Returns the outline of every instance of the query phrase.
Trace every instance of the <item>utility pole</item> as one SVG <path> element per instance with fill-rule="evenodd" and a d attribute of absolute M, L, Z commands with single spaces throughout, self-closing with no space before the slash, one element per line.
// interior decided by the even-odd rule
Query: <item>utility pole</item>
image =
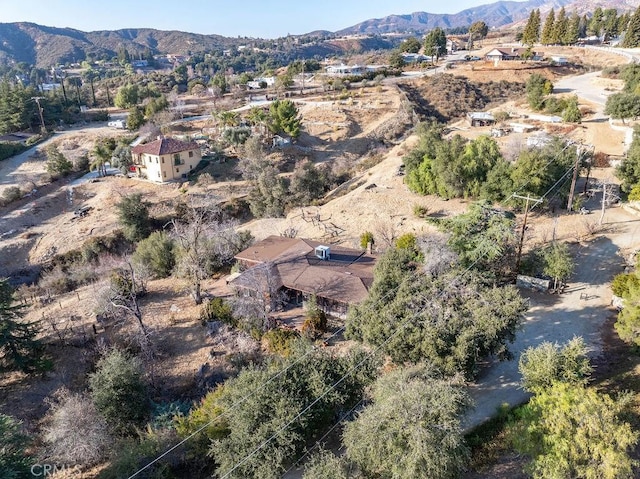
<path fill-rule="evenodd" d="M 521 231 L 516 262 L 516 274 L 518 273 L 520 266 L 525 233 L 526 229 L 527 222 L 529 210 L 530 201 L 534 200 L 534 206 L 542 202 L 542 199 L 538 199 L 532 198 L 528 195 L 525 197 L 513 194 L 512 197 L 526 200 L 525 207 L 525 213 Z"/>
<path fill-rule="evenodd" d="M 606 178 L 603 182 L 602 193 L 602 200 L 601 213 L 598 225 L 602 225 L 605 213 L 607 189 L 607 181 Z"/>
<path fill-rule="evenodd" d="M 570 212 L 572 211 L 573 200 L 579 169 L 581 157 L 581 147 L 579 144 L 576 149 L 576 158 L 570 191 L 567 206 L 567 211 Z"/>
<path fill-rule="evenodd" d="M 44 119 L 43 114 L 43 108 L 41 107 L 40 100 L 44 99 L 44 97 L 32 97 L 32 99 L 36 102 L 38 109 L 39 115 L 41 122 L 41 133 L 45 133 L 46 132 L 46 128 Z"/>

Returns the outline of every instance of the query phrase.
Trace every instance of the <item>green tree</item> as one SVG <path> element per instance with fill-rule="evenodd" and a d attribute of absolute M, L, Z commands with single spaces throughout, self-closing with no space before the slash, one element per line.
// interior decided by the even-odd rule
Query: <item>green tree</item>
<path fill-rule="evenodd" d="M 99 176 L 106 176 L 107 173 L 106 168 L 106 163 L 111 162 L 112 154 L 116 146 L 115 140 L 112 138 L 105 138 L 103 139 L 97 140 L 91 153 L 94 160 L 90 163 L 89 168 L 92 171 L 97 171 Z"/>
<path fill-rule="evenodd" d="M 465 444 L 460 421 L 461 416 L 468 407 L 470 402 L 461 382 L 439 379 L 424 365 L 411 367 L 399 369 L 386 374 L 377 380 L 373 388 L 373 403 L 362 411 L 355 420 L 345 426 L 343 437 L 347 458 L 358 465 L 367 477 L 382 477 L 392 479 L 414 478 L 419 479 L 455 479 L 465 470 L 469 452 Z"/>
<path fill-rule="evenodd" d="M 127 129 L 132 131 L 140 128 L 145 122 L 144 115 L 140 107 L 134 106 L 129 108 L 126 121 L 126 125 Z"/>
<path fill-rule="evenodd" d="M 389 59 L 388 61 L 390 66 L 399 70 L 403 69 L 405 65 L 405 61 L 403 56 L 401 52 L 397 50 L 395 50 L 389 55 Z"/>
<path fill-rule="evenodd" d="M 133 107 L 137 105 L 139 101 L 139 88 L 137 84 L 128 84 L 120 87 L 118 91 L 114 100 L 115 106 L 119 108 L 128 109 Z"/>
<path fill-rule="evenodd" d="M 300 134 L 301 122 L 298 110 L 294 103 L 290 100 L 275 100 L 270 106 L 270 122 L 269 127 L 274 134 L 284 133 L 296 139 Z"/>
<path fill-rule="evenodd" d="M 527 98 L 529 104 L 532 109 L 538 111 L 543 109 L 546 96 L 550 94 L 553 90 L 553 85 L 550 80 L 539 74 L 533 74 L 528 78 L 526 85 Z"/>
<path fill-rule="evenodd" d="M 562 111 L 562 117 L 564 122 L 581 124 L 582 118 L 582 114 L 579 108 L 578 98 L 575 95 L 567 100 L 567 104 L 566 108 Z"/>
<path fill-rule="evenodd" d="M 330 452 L 321 449 L 319 452 L 313 455 L 305 465 L 303 479 L 356 479 L 355 477 L 343 458 L 337 456 Z"/>
<path fill-rule="evenodd" d="M 629 193 L 636 185 L 640 184 L 640 127 L 636 126 L 634 129 L 632 145 L 631 144 L 626 156 L 622 161 L 616 172 L 617 176 L 622 180 L 622 190 Z"/>
<path fill-rule="evenodd" d="M 469 29 L 470 40 L 473 42 L 475 39 L 482 40 L 487 36 L 489 29 L 487 25 L 484 21 L 477 21 L 472 23 Z"/>
<path fill-rule="evenodd" d="M 599 36 L 601 35 L 603 26 L 603 20 L 604 16 L 602 8 L 599 5 L 594 11 L 588 26 L 588 33 L 592 35 Z"/>
<path fill-rule="evenodd" d="M 619 22 L 618 13 L 615 8 L 604 9 L 603 27 L 603 31 L 604 41 L 608 41 L 613 37 L 617 36 L 620 31 L 619 28 Z"/>
<path fill-rule="evenodd" d="M 131 195 L 124 196 L 116 205 L 119 221 L 123 227 L 124 237 L 133 242 L 141 241 L 147 237 L 151 231 L 151 220 L 149 216 L 148 203 L 142 200 L 142 196 L 139 192 Z"/>
<path fill-rule="evenodd" d="M 564 41 L 567 36 L 569 28 L 569 20 L 566 14 L 565 10 L 563 5 L 559 11 L 554 23 L 553 34 L 553 41 L 550 43 L 557 44 L 564 44 Z"/>
<path fill-rule="evenodd" d="M 248 199 L 251 211 L 256 217 L 280 217 L 284 216 L 286 206 L 289 199 L 288 191 L 288 187 L 286 179 L 280 176 L 278 170 L 273 166 L 269 165 L 262 169 L 255 180 L 252 183 L 252 189 L 250 190 Z"/>
<path fill-rule="evenodd" d="M 607 99 L 604 113 L 616 119 L 621 119 L 625 124 L 625 120 L 630 118 L 635 119 L 640 115 L 640 95 L 633 93 L 621 92 L 610 95 Z"/>
<path fill-rule="evenodd" d="M 575 10 L 569 18 L 568 25 L 563 38 L 562 43 L 566 45 L 573 45 L 577 42 L 580 37 L 580 32 L 581 18 Z"/>
<path fill-rule="evenodd" d="M 119 350 L 114 349 L 99 360 L 96 366 L 96 371 L 89 376 L 89 386 L 92 400 L 97 409 L 114 431 L 118 434 L 127 434 L 133 432 L 135 426 L 140 426 L 144 421 L 149 411 L 149 402 L 147 394 L 147 387 L 143 378 L 143 373 L 140 361 Z"/>
<path fill-rule="evenodd" d="M 377 374 L 378 362 L 367 359 L 364 352 L 356 351 L 344 356 L 333 356 L 321 351 L 298 350 L 288 358 L 271 358 L 263 367 L 246 368 L 235 378 L 225 382 L 222 387 L 208 394 L 216 395 L 215 400 L 207 403 L 207 412 L 197 407 L 188 416 L 200 419 L 182 429 L 182 434 L 193 431 L 196 425 L 210 418 L 209 412 L 233 410 L 233 414 L 227 414 L 222 424 L 215 422 L 205 430 L 205 435 L 211 432 L 209 456 L 218 465 L 218 474 L 234 478 L 276 479 L 280 477 L 291 460 L 301 452 L 310 439 L 317 437 L 332 426 L 338 411 L 348 410 L 360 401 L 365 388 Z M 293 420 L 308 407 L 298 420 Z M 329 393 L 324 394 L 331 386 L 335 386 Z"/>
<path fill-rule="evenodd" d="M 153 275 L 158 278 L 164 278 L 170 276 L 175 265 L 174 241 L 163 231 L 156 231 L 146 238 L 139 242 L 132 257 L 134 263 L 148 267 Z"/>
<path fill-rule="evenodd" d="M 541 21 L 539 8 L 531 11 L 526 25 L 524 31 L 523 30 L 522 43 L 525 45 L 532 46 L 538 42 L 540 37 L 540 31 Z"/>
<path fill-rule="evenodd" d="M 314 201 L 322 198 L 329 187 L 331 182 L 330 173 L 325 167 L 317 167 L 310 161 L 306 160 L 297 164 L 294 170 L 290 180 L 289 190 L 293 199 L 289 200 L 293 204 L 303 206 L 308 206 Z"/>
<path fill-rule="evenodd" d="M 513 433 L 517 450 L 530 456 L 532 461 L 528 468 L 534 479 L 571 478 L 587 478 L 630 479 L 634 476 L 633 467 L 636 463 L 630 456 L 630 450 L 638 442 L 638 433 L 633 431 L 630 425 L 622 420 L 626 405 L 625 401 L 613 399 L 592 389 L 561 382 L 555 384 L 536 395 L 522 411 L 520 425 Z"/>
<path fill-rule="evenodd" d="M 548 45 L 554 43 L 555 25 L 555 13 L 553 7 L 548 14 L 545 21 L 542 31 L 541 36 L 541 43 L 544 45 Z"/>
<path fill-rule="evenodd" d="M 0 371 L 14 371 L 18 370 L 27 373 L 31 373 L 46 368 L 46 363 L 43 359 L 44 347 L 37 337 L 39 330 L 38 323 L 28 323 L 21 320 L 24 314 L 22 305 L 13 305 L 14 297 L 13 289 L 6 278 L 0 280 Z"/>
<path fill-rule="evenodd" d="M 622 296 L 624 300 L 624 308 L 618 313 L 618 317 L 614 327 L 621 339 L 636 346 L 640 346 L 640 284 L 635 281 L 629 281 L 628 285 L 628 289 Z"/>
<path fill-rule="evenodd" d="M 589 362 L 587 347 L 581 337 L 576 337 L 562 345 L 556 343 L 544 342 L 537 346 L 527 348 L 522 354 L 519 360 L 519 371 L 522 376 L 521 385 L 524 390 L 536 394 L 550 388 L 557 382 L 563 382 L 575 385 L 585 386 L 593 370 Z"/>
<path fill-rule="evenodd" d="M 361 341 L 372 346 L 380 347 L 397 363 L 427 361 L 437 366 L 448 374 L 463 373 L 468 377 L 474 376 L 479 359 L 492 354 L 502 358 L 511 357 L 506 344 L 515 338 L 515 331 L 526 308 L 526 303 L 512 287 L 495 288 L 484 283 L 477 273 L 470 272 L 460 276 L 455 264 L 444 267 L 444 271 L 435 273 L 420 270 L 413 250 L 391 249 L 385 253 L 376 265 L 373 282 L 368 298 L 360 305 L 350 308 L 347 320 L 347 337 Z M 431 255 L 425 254 L 425 262 L 439 262 L 444 255 L 439 251 Z"/>
<path fill-rule="evenodd" d="M 216 73 L 212 78 L 210 82 L 210 85 L 219 89 L 222 94 L 226 93 L 228 90 L 228 83 L 226 77 L 223 73 Z"/>
<path fill-rule="evenodd" d="M 542 250 L 542 257 L 544 262 L 543 273 L 553 278 L 555 290 L 558 286 L 559 281 L 562 284 L 568 279 L 573 272 L 575 264 L 570 253 L 567 244 L 555 241 Z"/>
<path fill-rule="evenodd" d="M 67 176 L 73 169 L 73 163 L 64 156 L 56 146 L 52 145 L 45 149 L 47 160 L 46 168 L 49 173 L 56 176 Z"/>
<path fill-rule="evenodd" d="M 400 52 L 413 53 L 418 53 L 422 46 L 421 42 L 415 37 L 411 36 L 402 42 L 399 48 Z"/>
<path fill-rule="evenodd" d="M 12 417 L 4 414 L 0 413 L 0 476 L 4 479 L 25 479 L 32 476 L 31 471 L 31 467 L 35 461 L 28 456 L 26 451 L 30 442 L 28 438 L 21 430 L 21 423 Z"/>
<path fill-rule="evenodd" d="M 630 18 L 627 27 L 625 34 L 624 40 L 622 46 L 626 48 L 635 48 L 640 46 L 640 7 L 638 7 Z"/>
<path fill-rule="evenodd" d="M 440 27 L 436 27 L 427 34 L 424 41 L 424 54 L 436 59 L 436 64 L 440 57 L 446 55 L 446 35 L 444 31 Z"/>

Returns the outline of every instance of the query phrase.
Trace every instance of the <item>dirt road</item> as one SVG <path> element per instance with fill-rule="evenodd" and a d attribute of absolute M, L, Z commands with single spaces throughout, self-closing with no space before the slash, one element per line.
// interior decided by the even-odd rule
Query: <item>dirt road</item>
<path fill-rule="evenodd" d="M 601 352 L 600 329 L 613 311 L 610 307 L 611 295 L 609 283 L 613 276 L 623 270 L 624 264 L 623 256 L 640 245 L 640 217 L 636 217 L 618 207 L 606 211 L 605 224 L 613 231 L 602 235 L 587 244 L 575 245 L 573 251 L 576 264 L 576 270 L 567 290 L 563 294 L 523 293 L 530 298 L 531 307 L 511 349 L 514 354 L 514 360 L 506 362 L 494 362 L 487 365 L 481 372 L 476 383 L 471 386 L 471 394 L 477 406 L 466 419 L 466 427 L 473 427 L 492 417 L 501 404 L 515 405 L 527 401 L 528 395 L 519 388 L 518 360 L 522 352 L 527 348 L 547 341 L 563 343 L 575 336 L 582 336 L 589 346 L 591 355 L 595 357 Z"/>

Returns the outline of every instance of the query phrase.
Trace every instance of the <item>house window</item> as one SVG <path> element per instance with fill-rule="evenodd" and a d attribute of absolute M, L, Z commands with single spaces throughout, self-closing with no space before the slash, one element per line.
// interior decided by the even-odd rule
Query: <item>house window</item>
<path fill-rule="evenodd" d="M 166 172 L 163 172 L 163 178 L 166 178 Z"/>
<path fill-rule="evenodd" d="M 165 160 L 163 156 L 161 159 L 161 163 L 164 164 L 165 162 Z"/>
<path fill-rule="evenodd" d="M 190 170 L 193 169 L 193 165 L 190 165 Z"/>
<path fill-rule="evenodd" d="M 156 159 L 156 164 L 160 163 L 159 162 L 158 157 L 154 158 Z"/>
<path fill-rule="evenodd" d="M 160 179 L 161 174 L 160 176 L 160 171 L 158 171 L 158 176 Z"/>
<path fill-rule="evenodd" d="M 189 154 L 189 158 L 192 158 L 193 156 L 193 151 L 189 151 L 188 154 Z"/>
<path fill-rule="evenodd" d="M 176 168 L 176 173 L 179 173 L 180 169 L 179 171 L 179 168 Z"/>
<path fill-rule="evenodd" d="M 175 154 L 173 158 L 174 158 L 174 166 L 180 165 L 185 163 L 184 162 L 181 158 L 179 153 L 177 154 Z"/>

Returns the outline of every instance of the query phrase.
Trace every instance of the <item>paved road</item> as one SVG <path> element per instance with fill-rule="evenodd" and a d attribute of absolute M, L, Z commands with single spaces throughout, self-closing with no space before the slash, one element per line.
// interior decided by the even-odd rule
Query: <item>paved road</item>
<path fill-rule="evenodd" d="M 561 78 L 554 86 L 554 92 L 558 93 L 565 92 L 571 92 L 575 93 L 581 98 L 593 103 L 597 106 L 596 117 L 602 117 L 607 98 L 613 92 L 605 90 L 603 86 L 595 84 L 594 80 L 601 76 L 602 71 L 598 71 L 582 75 Z"/>
<path fill-rule="evenodd" d="M 515 357 L 513 361 L 492 363 L 482 370 L 477 382 L 471 386 L 470 392 L 477 406 L 466 419 L 466 427 L 472 427 L 481 423 L 493 416 L 500 405 L 504 403 L 514 405 L 527 401 L 528 395 L 519 388 L 518 358 L 526 348 L 537 345 L 544 341 L 565 342 L 575 336 L 582 336 L 589 346 L 591 356 L 597 356 L 601 350 L 600 329 L 612 311 L 609 307 L 611 296 L 609 283 L 613 276 L 623 270 L 623 258 L 618 254 L 640 246 L 640 218 L 632 215 L 619 207 L 607 211 L 604 222 L 616 231 L 603 236 L 585 246 L 578 246 L 576 252 L 576 270 L 566 292 L 560 295 L 536 293 L 525 293 L 530 299 L 531 307 L 511 349 Z M 594 214 L 588 219 L 596 219 Z"/>

